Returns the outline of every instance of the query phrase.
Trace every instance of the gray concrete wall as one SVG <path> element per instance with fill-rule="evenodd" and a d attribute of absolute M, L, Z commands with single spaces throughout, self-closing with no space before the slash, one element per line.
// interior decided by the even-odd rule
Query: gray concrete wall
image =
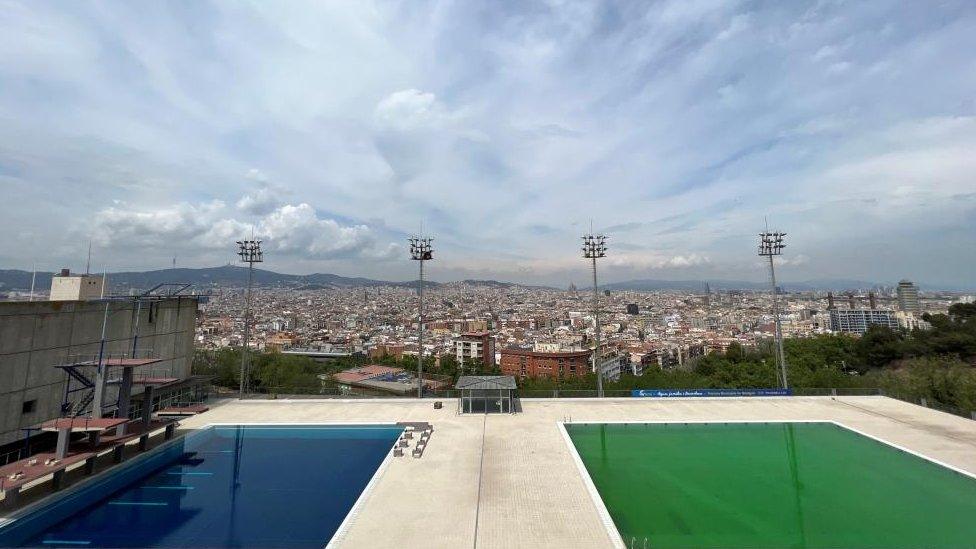
<path fill-rule="evenodd" d="M 59 416 L 66 379 L 64 371 L 55 367 L 81 355 L 97 359 L 106 301 L 71 302 L 0 302 L 0 445 L 24 438 L 22 429 Z M 150 355 L 164 360 L 160 363 L 135 370 L 136 376 L 184 378 L 191 373 L 197 299 L 183 297 L 166 299 L 153 302 L 144 302 L 139 312 L 137 357 Z M 109 312 L 106 327 L 106 354 L 131 356 L 138 307 L 133 300 L 108 301 Z M 35 410 L 30 413 L 23 413 L 23 402 L 36 399 Z M 115 392 L 108 391 L 109 402 L 115 400 Z M 133 392 L 141 392 L 142 388 L 136 385 Z M 94 378 L 94 368 L 88 371 Z"/>

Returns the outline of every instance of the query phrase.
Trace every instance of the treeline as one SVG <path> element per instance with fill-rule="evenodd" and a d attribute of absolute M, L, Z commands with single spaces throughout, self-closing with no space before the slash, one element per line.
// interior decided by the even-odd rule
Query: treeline
<path fill-rule="evenodd" d="M 320 394 L 324 389 L 335 385 L 328 381 L 323 382 L 318 376 L 322 374 L 330 374 L 337 370 L 334 364 L 317 362 L 311 358 L 271 352 L 250 354 L 251 365 L 248 378 L 248 384 L 251 392 L 263 393 Z M 192 374 L 213 376 L 213 385 L 237 391 L 240 386 L 241 348 L 222 348 L 215 350 L 196 350 L 192 368 Z"/>
<path fill-rule="evenodd" d="M 334 392 L 336 384 L 331 378 L 334 373 L 368 364 L 379 364 L 398 367 L 415 372 L 418 365 L 416 356 L 406 356 L 399 359 L 393 356 L 371 359 L 361 354 L 319 361 L 307 357 L 271 352 L 252 352 L 251 357 L 251 366 L 248 378 L 249 392 L 275 394 L 318 394 Z M 195 353 L 192 368 L 192 374 L 213 376 L 213 385 L 236 391 L 240 386 L 241 349 L 228 347 L 214 350 L 199 349 Z M 496 375 L 500 373 L 497 367 L 487 367 L 480 361 L 466 363 L 462 369 L 454 355 L 444 354 L 438 360 L 434 357 L 424 357 L 424 373 L 453 382 L 461 375 Z"/>

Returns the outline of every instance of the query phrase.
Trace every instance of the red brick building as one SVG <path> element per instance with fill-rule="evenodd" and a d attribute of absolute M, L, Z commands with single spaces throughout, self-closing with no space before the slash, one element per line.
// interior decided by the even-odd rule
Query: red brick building
<path fill-rule="evenodd" d="M 535 377 L 564 377 L 581 376 L 591 371 L 589 350 L 553 352 L 542 352 L 519 349 L 502 349 L 500 353 L 500 369 L 503 374 L 514 376 L 518 378 Z"/>

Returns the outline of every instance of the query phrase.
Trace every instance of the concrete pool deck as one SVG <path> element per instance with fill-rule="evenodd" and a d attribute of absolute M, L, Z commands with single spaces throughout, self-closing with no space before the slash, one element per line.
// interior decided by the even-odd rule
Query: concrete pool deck
<path fill-rule="evenodd" d="M 976 422 L 884 397 L 864 397 L 689 398 L 685 399 L 527 399 L 522 401 L 523 412 L 515 415 L 456 415 L 454 402 L 446 399 L 444 409 L 433 410 L 433 400 L 303 400 L 227 401 L 215 404 L 209 412 L 181 421 L 182 428 L 197 428 L 212 423 L 312 423 L 429 421 L 436 429 L 422 458 L 395 457 L 378 477 L 349 522 L 348 528 L 333 541 L 333 546 L 342 548 L 417 547 L 613 547 L 611 540 L 562 435 L 557 422 L 670 421 L 699 421 L 814 420 L 833 421 L 976 475 Z"/>

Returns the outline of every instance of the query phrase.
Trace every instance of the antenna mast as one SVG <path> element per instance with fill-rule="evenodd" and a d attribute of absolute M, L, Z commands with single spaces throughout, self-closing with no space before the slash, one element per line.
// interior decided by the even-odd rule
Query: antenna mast
<path fill-rule="evenodd" d="M 240 399 L 244 399 L 248 386 L 247 379 L 249 371 L 249 344 L 250 332 L 252 291 L 254 264 L 263 262 L 263 254 L 260 240 L 254 240 L 253 235 L 251 240 L 237 241 L 239 248 L 238 254 L 241 261 L 248 264 L 248 274 L 244 316 L 244 336 L 241 363 L 240 382 Z"/>
<path fill-rule="evenodd" d="M 419 262 L 419 294 L 418 317 L 418 398 L 422 398 L 423 394 L 423 346 L 424 324 L 424 265 L 425 261 L 432 260 L 432 247 L 431 243 L 433 239 L 429 237 L 417 236 L 408 239 L 410 247 L 411 259 Z"/>
<path fill-rule="evenodd" d="M 774 320 L 775 356 L 776 362 L 779 367 L 783 389 L 787 389 L 788 385 L 785 355 L 783 350 L 782 333 L 775 274 L 774 257 L 782 254 L 782 250 L 786 246 L 783 242 L 786 233 L 774 231 L 769 231 L 767 222 L 765 231 L 759 234 L 760 240 L 758 255 L 768 258 L 770 272 Z"/>
<path fill-rule="evenodd" d="M 602 379 L 603 373 L 602 353 L 600 342 L 601 331 L 599 317 L 599 293 L 597 279 L 597 259 L 606 257 L 606 235 L 593 235 L 592 230 L 592 219 L 591 221 L 591 233 L 582 237 L 584 258 L 591 259 L 592 263 L 593 287 L 593 310 L 595 329 L 595 346 L 592 357 L 594 371 L 597 375 L 597 392 L 600 399 L 604 396 Z"/>
<path fill-rule="evenodd" d="M 32 264 L 32 274 L 30 290 L 29 297 L 29 302 L 32 302 L 34 296 L 36 277 L 36 264 Z"/>

